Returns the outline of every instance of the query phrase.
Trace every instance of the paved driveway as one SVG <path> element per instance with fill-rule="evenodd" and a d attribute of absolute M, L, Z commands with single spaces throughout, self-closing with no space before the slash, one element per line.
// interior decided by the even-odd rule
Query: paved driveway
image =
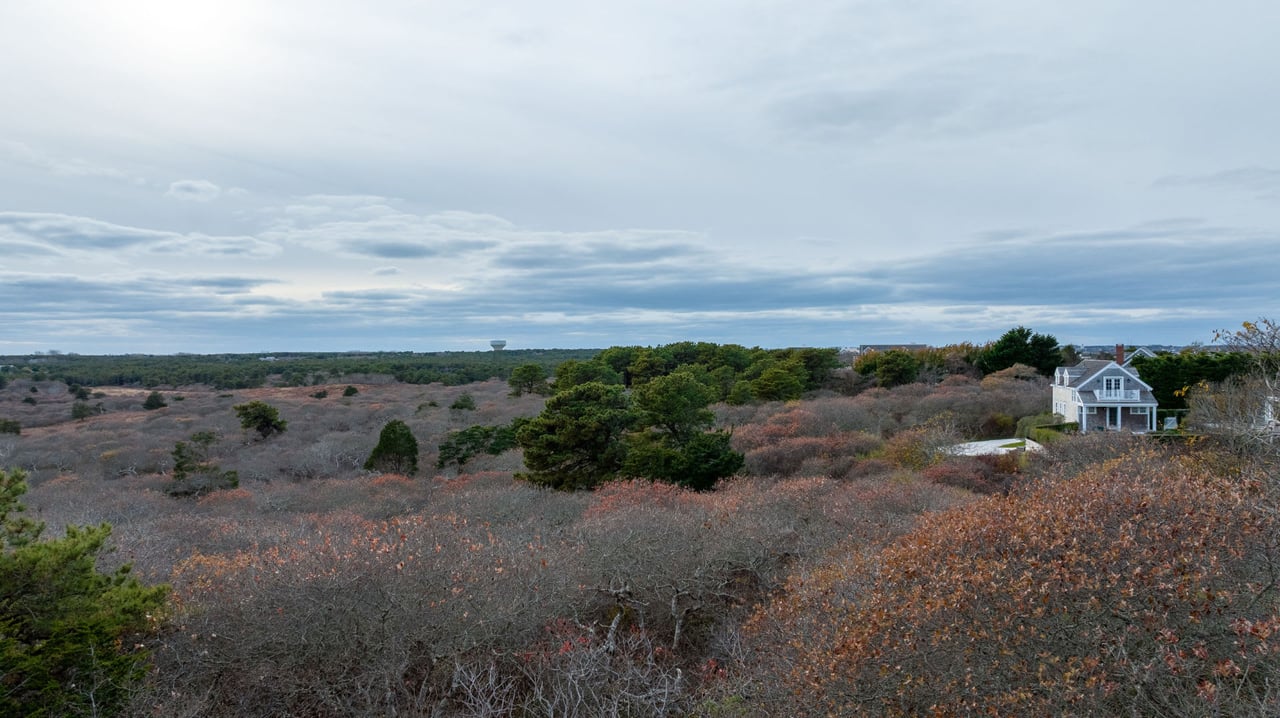
<path fill-rule="evenodd" d="M 1023 440 L 1015 438 L 969 442 L 956 445 L 948 448 L 948 453 L 970 456 L 993 454 L 1001 454 L 1021 450 L 1021 447 L 1008 447 L 1009 444 L 1022 442 Z M 1043 446 L 1027 438 L 1025 445 L 1025 451 L 1043 451 Z"/>

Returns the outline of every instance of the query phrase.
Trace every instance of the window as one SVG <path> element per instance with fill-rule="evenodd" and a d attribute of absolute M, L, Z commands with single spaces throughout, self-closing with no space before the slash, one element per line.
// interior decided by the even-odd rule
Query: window
<path fill-rule="evenodd" d="M 1103 378 L 1104 386 L 1104 393 L 1109 394 L 1117 394 L 1123 391 L 1123 377 L 1113 376 Z"/>
<path fill-rule="evenodd" d="M 1133 415 L 1147 415 L 1149 412 L 1149 407 L 1143 406 L 1138 407 L 1131 407 L 1129 412 Z"/>

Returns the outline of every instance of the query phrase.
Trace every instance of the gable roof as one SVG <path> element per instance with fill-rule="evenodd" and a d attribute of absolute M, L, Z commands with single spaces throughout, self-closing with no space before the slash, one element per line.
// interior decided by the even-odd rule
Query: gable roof
<path fill-rule="evenodd" d="M 1122 366 L 1128 368 L 1135 357 L 1142 356 L 1152 358 L 1157 356 L 1155 352 L 1145 347 L 1137 347 L 1131 352 L 1127 354 L 1125 362 Z"/>
<path fill-rule="evenodd" d="M 1090 359 L 1085 359 L 1074 367 L 1060 367 L 1058 371 L 1065 371 L 1068 380 L 1066 386 L 1078 388 L 1088 383 L 1101 374 L 1113 368 L 1131 378 L 1148 391 L 1152 390 L 1151 386 L 1145 383 L 1128 364 L 1121 366 L 1112 360 Z"/>

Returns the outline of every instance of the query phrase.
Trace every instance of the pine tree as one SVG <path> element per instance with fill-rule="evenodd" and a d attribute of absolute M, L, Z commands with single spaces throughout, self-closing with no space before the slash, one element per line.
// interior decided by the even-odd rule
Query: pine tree
<path fill-rule="evenodd" d="M 145 587 L 130 575 L 128 565 L 109 573 L 98 572 L 96 562 L 112 529 L 107 523 L 94 527 L 68 527 L 63 539 L 41 540 L 43 525 L 18 515 L 25 509 L 18 500 L 27 490 L 23 472 L 0 470 L 0 715 L 45 716 L 115 714 L 125 703 L 130 685 L 142 676 L 147 655 L 139 636 L 153 628 L 167 596 L 168 586 Z"/>

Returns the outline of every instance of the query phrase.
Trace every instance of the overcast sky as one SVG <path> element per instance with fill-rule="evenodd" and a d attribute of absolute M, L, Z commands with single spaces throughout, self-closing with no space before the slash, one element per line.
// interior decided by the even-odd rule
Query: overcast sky
<path fill-rule="evenodd" d="M 0 354 L 55 350 L 85 353 L 484 349 L 499 337 L 515 348 L 656 344 L 689 339 L 776 347 L 991 340 L 1020 323 L 1069 343 L 1192 343 L 1257 316 L 1280 317 L 1280 6 L 1275 0 L 958 0 L 400 1 L 252 0 L 8 0 L 0 12 Z"/>

